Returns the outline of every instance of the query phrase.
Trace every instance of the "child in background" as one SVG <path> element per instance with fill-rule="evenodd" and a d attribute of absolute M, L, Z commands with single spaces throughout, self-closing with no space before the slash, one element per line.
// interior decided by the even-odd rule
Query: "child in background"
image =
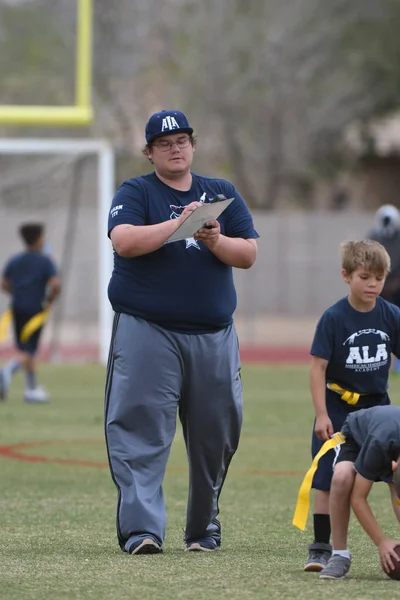
<path fill-rule="evenodd" d="M 48 402 L 48 397 L 42 388 L 37 386 L 35 356 L 38 350 L 42 327 L 33 332 L 27 341 L 21 341 L 21 333 L 24 327 L 30 320 L 34 316 L 49 308 L 60 292 L 60 281 L 54 261 L 43 252 L 44 242 L 44 226 L 40 223 L 27 223 L 20 227 L 19 232 L 26 247 L 24 251 L 12 256 L 7 262 L 3 270 L 1 284 L 2 290 L 10 295 L 15 342 L 17 354 L 0 372 L 0 399 L 5 400 L 10 387 L 12 376 L 22 368 L 26 375 L 26 384 L 24 398 L 25 402 Z"/>
<path fill-rule="evenodd" d="M 388 252 L 391 262 L 391 269 L 385 281 L 381 296 L 385 299 L 395 304 L 400 307 L 400 212 L 396 206 L 388 204 L 384 204 L 377 209 L 375 216 L 375 225 L 367 235 L 369 239 L 375 240 L 382 244 Z M 395 359 L 393 369 L 395 373 L 400 373 L 400 360 Z"/>

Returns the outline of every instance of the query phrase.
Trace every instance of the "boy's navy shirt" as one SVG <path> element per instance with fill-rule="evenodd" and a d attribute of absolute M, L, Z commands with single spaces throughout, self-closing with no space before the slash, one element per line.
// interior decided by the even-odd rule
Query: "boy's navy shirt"
<path fill-rule="evenodd" d="M 198 333 L 217 330 L 230 326 L 237 301 L 232 268 L 218 260 L 206 246 L 192 237 L 182 241 L 170 243 L 151 253 L 133 258 L 123 258 L 114 251 L 114 267 L 108 290 L 109 299 L 115 312 L 126 313 L 149 321 L 174 331 L 189 333 Z M 208 202 L 218 194 L 236 198 L 218 218 L 222 234 L 234 238 L 258 238 L 250 213 L 243 199 L 232 184 L 222 179 L 214 179 L 192 174 L 192 185 L 189 191 L 175 190 L 162 182 L 154 173 L 131 179 L 123 183 L 117 191 L 113 200 L 108 221 L 108 236 L 115 226 L 125 224 L 140 226 L 156 224 L 179 217 L 186 206 L 195 201 Z"/>
<path fill-rule="evenodd" d="M 6 264 L 3 271 L 3 276 L 10 282 L 11 292 L 11 307 L 14 312 L 29 315 L 34 315 L 42 310 L 46 294 L 46 290 L 49 279 L 57 274 L 57 271 L 54 263 L 50 257 L 38 251 L 24 251 L 11 257 Z"/>
<path fill-rule="evenodd" d="M 370 481 L 377 481 L 383 479 L 391 481 L 393 477 L 392 461 L 397 461 L 400 454 L 400 406 L 377 406 L 355 412 L 348 416 L 342 428 L 342 433 L 346 436 L 351 436 L 360 447 L 360 452 L 355 462 L 355 469 L 361 476 Z"/>
<path fill-rule="evenodd" d="M 311 349 L 311 354 L 327 360 L 326 379 L 327 383 L 335 383 L 350 391 L 362 394 L 385 394 L 388 387 L 388 380 L 392 353 L 400 357 L 400 308 L 378 297 L 374 309 L 368 312 L 361 312 L 354 309 L 346 296 L 325 311 L 318 323 Z M 362 407 L 362 396 L 358 402 L 357 407 Z"/>

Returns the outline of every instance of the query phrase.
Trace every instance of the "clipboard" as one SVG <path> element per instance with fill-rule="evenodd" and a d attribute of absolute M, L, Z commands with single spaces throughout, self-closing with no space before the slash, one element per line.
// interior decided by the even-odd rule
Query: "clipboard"
<path fill-rule="evenodd" d="M 166 240 L 165 245 L 172 242 L 184 240 L 188 238 L 192 238 L 196 232 L 204 226 L 207 221 L 217 219 L 228 206 L 229 206 L 234 199 L 233 197 L 227 199 L 206 203 L 195 209 L 170 237 Z"/>

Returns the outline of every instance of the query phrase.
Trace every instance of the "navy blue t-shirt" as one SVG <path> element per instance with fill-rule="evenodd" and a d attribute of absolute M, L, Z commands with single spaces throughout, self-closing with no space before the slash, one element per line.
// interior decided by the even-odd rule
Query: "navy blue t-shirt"
<path fill-rule="evenodd" d="M 311 355 L 328 360 L 326 375 L 326 383 L 335 383 L 352 392 L 375 394 L 383 394 L 387 391 L 391 357 L 391 353 L 400 356 L 400 309 L 396 306 L 379 297 L 373 310 L 366 312 L 361 312 L 353 309 L 346 296 L 325 311 L 318 323 L 311 349 Z"/>
<path fill-rule="evenodd" d="M 114 251 L 114 267 L 108 290 L 109 299 L 115 312 L 125 313 L 151 321 L 170 330 L 191 333 L 198 333 L 222 329 L 231 324 L 237 301 L 233 278 L 232 268 L 218 260 L 206 246 L 192 238 L 168 244 L 149 254 L 132 258 L 123 258 Z M 156 224 L 179 217 L 186 206 L 194 201 L 208 202 L 218 194 L 236 198 L 218 218 L 222 235 L 247 239 L 260 237 L 254 228 L 252 218 L 244 201 L 233 185 L 224 180 L 208 178 L 194 174 L 191 189 L 187 191 L 176 190 L 163 183 L 154 173 L 124 181 L 117 191 L 113 200 L 108 221 L 108 235 L 116 225 L 127 224 L 139 226 Z"/>
<path fill-rule="evenodd" d="M 6 264 L 3 271 L 3 276 L 9 281 L 11 288 L 11 305 L 14 312 L 29 315 L 33 315 L 42 310 L 45 298 L 47 285 L 50 278 L 56 275 L 57 271 L 54 263 L 50 257 L 40 252 L 34 251 L 26 251 L 17 254 L 11 257 Z"/>
<path fill-rule="evenodd" d="M 383 478 L 393 480 L 392 461 L 397 461 L 400 454 L 400 406 L 378 406 L 358 411 L 348 416 L 342 428 L 345 437 L 350 435 L 360 447 L 360 452 L 355 462 L 355 469 L 361 476 L 370 481 L 378 481 Z"/>

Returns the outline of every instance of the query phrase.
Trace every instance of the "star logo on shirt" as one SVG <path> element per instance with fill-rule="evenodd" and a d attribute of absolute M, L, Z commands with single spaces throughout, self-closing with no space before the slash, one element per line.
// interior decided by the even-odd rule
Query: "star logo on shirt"
<path fill-rule="evenodd" d="M 193 237 L 191 238 L 186 238 L 185 241 L 186 245 L 186 249 L 190 248 L 191 246 L 195 247 L 200 250 L 200 248 L 198 243 Z"/>
<path fill-rule="evenodd" d="M 183 211 L 186 206 L 170 205 L 171 213 L 170 217 L 171 219 L 175 218 L 179 218 Z M 197 248 L 198 250 L 202 250 L 201 249 L 198 242 L 192 237 L 185 239 L 186 249 L 193 247 Z M 205 203 L 207 198 L 205 191 L 201 196 L 199 200 L 201 203 Z"/>

